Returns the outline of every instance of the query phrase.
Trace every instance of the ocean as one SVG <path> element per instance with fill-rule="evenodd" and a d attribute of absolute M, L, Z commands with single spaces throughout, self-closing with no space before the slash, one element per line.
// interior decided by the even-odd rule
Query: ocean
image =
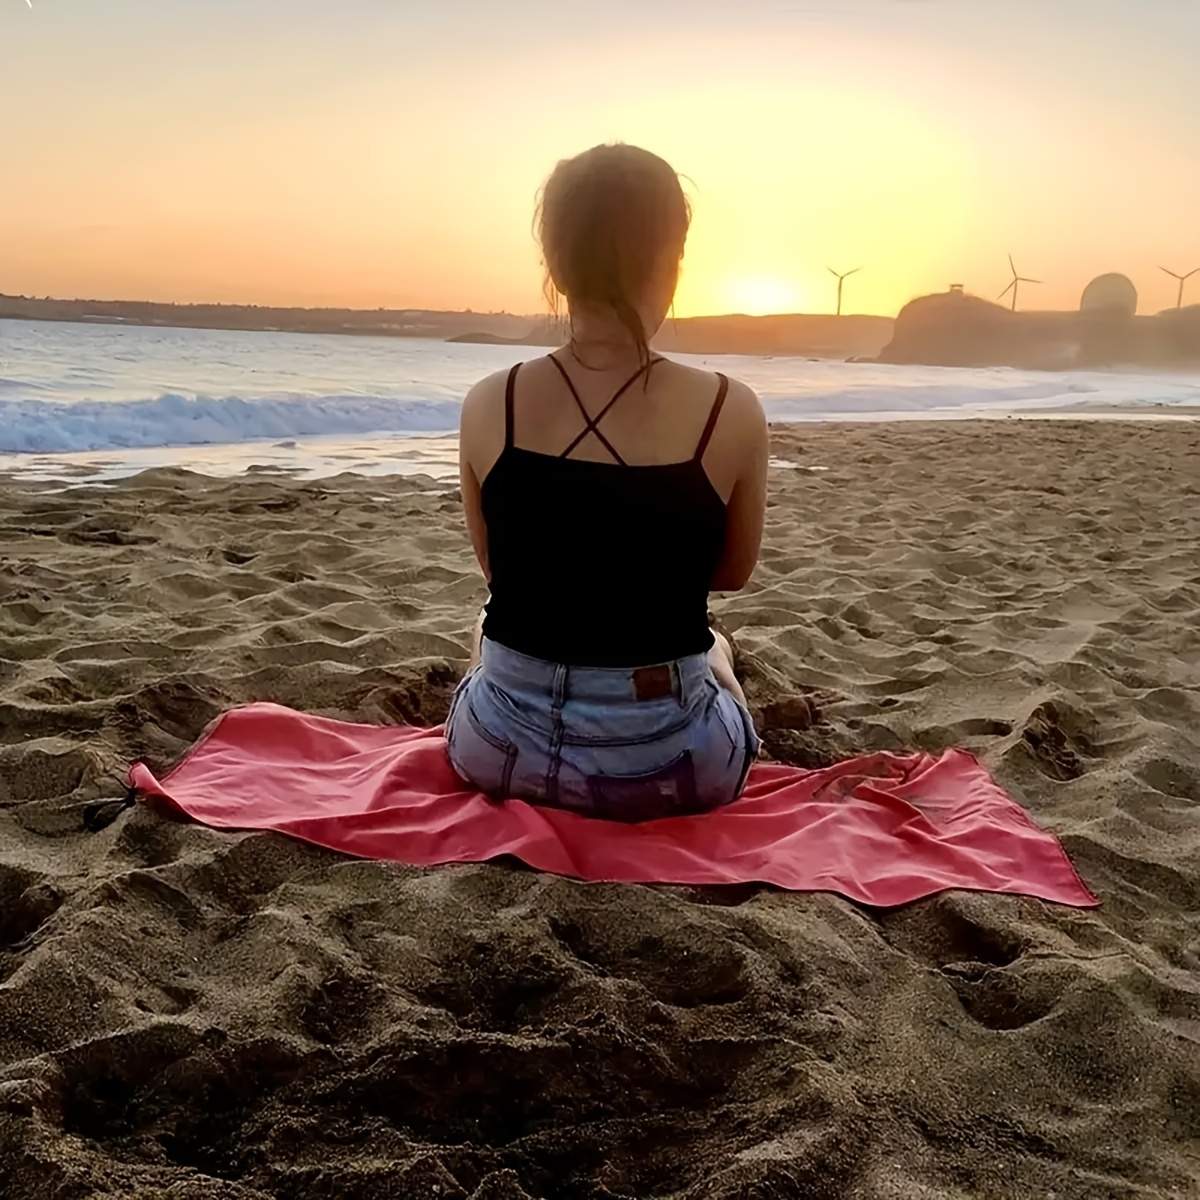
<path fill-rule="evenodd" d="M 456 344 L 410 339 L 16 321 L 0 321 L 0 470 L 38 479 L 114 478 L 153 466 L 176 465 L 221 476 L 256 468 L 319 477 L 343 472 L 453 475 L 459 406 L 466 391 L 480 376 L 545 352 L 539 348 Z M 1200 374 L 1094 373 L 884 366 L 780 357 L 682 356 L 682 360 L 740 377 L 758 391 L 771 422 L 951 419 L 1060 415 L 1093 416 L 1200 416 Z"/>

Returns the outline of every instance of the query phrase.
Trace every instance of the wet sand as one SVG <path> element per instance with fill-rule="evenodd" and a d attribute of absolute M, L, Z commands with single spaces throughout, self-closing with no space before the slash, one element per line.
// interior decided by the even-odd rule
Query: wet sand
<path fill-rule="evenodd" d="M 751 587 L 714 605 L 736 637 L 751 705 L 769 718 L 765 746 L 773 757 L 807 766 L 866 749 L 966 745 L 1065 845 L 1103 908 L 1082 912 L 1017 898 L 952 893 L 896 911 L 868 910 L 829 895 L 577 884 L 503 863 L 427 870 L 354 861 L 270 835 L 220 833 L 137 809 L 87 807 L 120 795 L 118 776 L 134 757 L 167 766 L 224 706 L 262 698 L 356 720 L 437 723 L 444 715 L 482 594 L 451 486 L 415 478 L 211 479 L 172 469 L 64 491 L 29 482 L 0 484 L 0 1197 L 180 1200 L 634 1198 L 1186 1198 L 1200 1189 L 1200 424 L 1009 422 L 802 427 L 778 434 L 765 551 Z M 787 729 L 788 696 L 818 690 L 835 696 L 815 729 Z"/>

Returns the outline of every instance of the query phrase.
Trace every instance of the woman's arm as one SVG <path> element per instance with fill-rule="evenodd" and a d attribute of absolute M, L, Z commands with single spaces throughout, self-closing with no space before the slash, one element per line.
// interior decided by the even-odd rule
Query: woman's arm
<path fill-rule="evenodd" d="M 735 482 L 726 505 L 726 534 L 724 551 L 711 585 L 712 591 L 738 591 L 749 581 L 759 557 L 765 514 L 769 438 L 767 422 L 761 404 L 753 390 L 732 380 L 722 421 L 728 421 L 725 444 L 736 465 Z"/>
<path fill-rule="evenodd" d="M 460 481 L 462 500 L 467 527 L 475 554 L 485 579 L 490 583 L 490 570 L 488 558 L 487 532 L 483 517 L 481 503 L 481 489 L 472 467 L 466 455 L 462 450 L 460 441 Z"/>
<path fill-rule="evenodd" d="M 473 387 L 464 400 L 460 421 L 459 448 L 461 497 L 467 526 L 476 557 L 486 580 L 490 583 L 487 530 L 482 511 L 481 484 L 503 447 L 503 403 L 504 375 L 490 376 Z M 480 463 L 487 463 L 483 471 L 479 469 Z M 499 411 L 499 424 L 497 428 L 497 407 Z"/>

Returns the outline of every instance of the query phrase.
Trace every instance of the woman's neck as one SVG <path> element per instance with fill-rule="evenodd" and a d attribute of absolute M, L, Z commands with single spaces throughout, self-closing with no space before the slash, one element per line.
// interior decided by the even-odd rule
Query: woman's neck
<path fill-rule="evenodd" d="M 568 344 L 569 353 L 584 368 L 600 371 L 616 370 L 620 368 L 634 369 L 641 361 L 637 345 L 632 335 L 617 319 L 598 314 L 572 313 L 571 334 Z"/>

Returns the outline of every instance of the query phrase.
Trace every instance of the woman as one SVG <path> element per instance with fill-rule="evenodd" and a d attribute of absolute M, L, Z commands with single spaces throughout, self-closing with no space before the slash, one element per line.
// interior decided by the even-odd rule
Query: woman
<path fill-rule="evenodd" d="M 736 800 L 759 746 L 726 640 L 709 629 L 708 592 L 742 589 L 758 559 L 764 515 L 768 448 L 765 416 L 755 394 L 742 384 L 654 355 L 648 345 L 672 305 L 691 214 L 676 174 L 664 160 L 634 146 L 600 146 L 559 164 L 544 187 L 538 225 L 552 304 L 565 297 L 572 335 L 565 348 L 481 381 L 464 400 L 460 434 L 462 495 L 469 531 L 490 590 L 470 669 L 456 694 L 446 726 L 448 754 L 459 775 L 497 800 L 513 797 L 605 818 L 632 821 L 709 810 Z"/>

